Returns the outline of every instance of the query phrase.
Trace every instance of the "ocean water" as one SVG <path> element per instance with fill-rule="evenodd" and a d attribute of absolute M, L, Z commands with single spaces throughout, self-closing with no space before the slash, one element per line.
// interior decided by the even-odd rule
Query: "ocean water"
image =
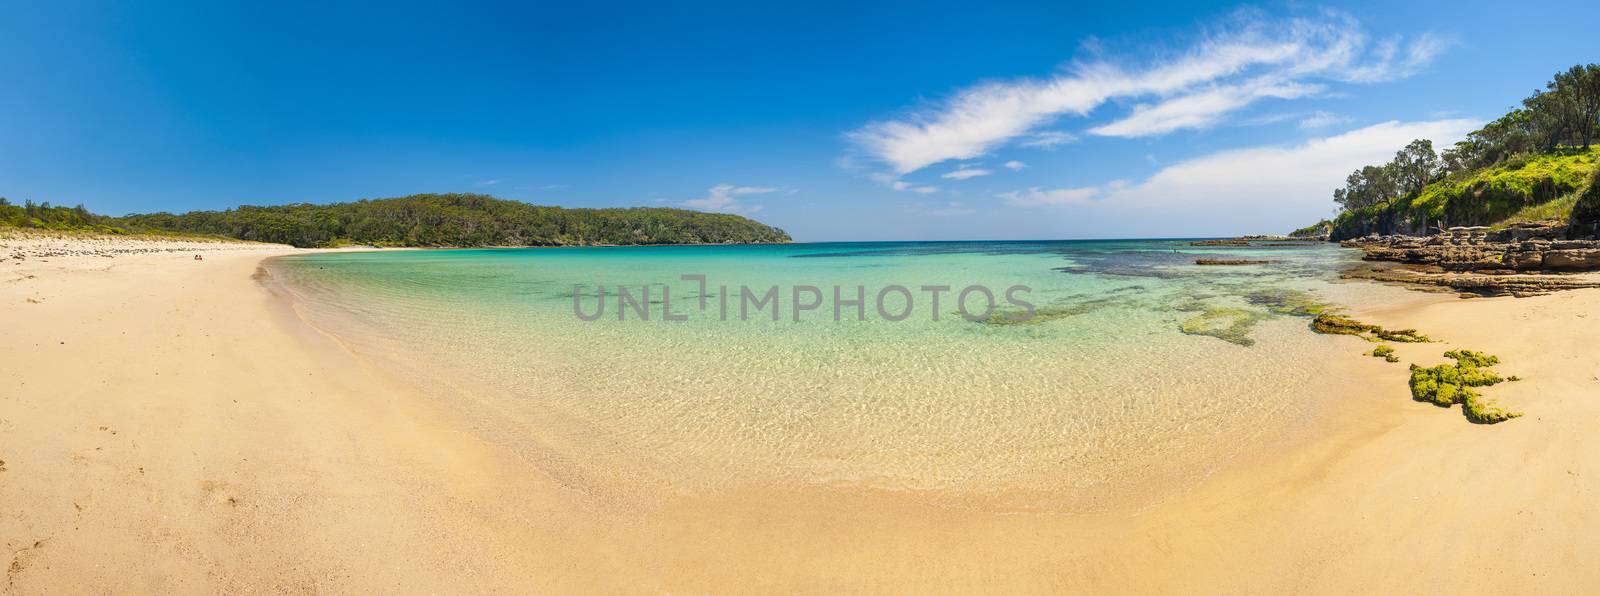
<path fill-rule="evenodd" d="M 509 446 L 568 486 L 616 500 L 768 490 L 896 491 L 957 507 L 1088 509 L 1126 492 L 1198 478 L 1241 452 L 1266 444 L 1329 405 L 1319 373 L 1351 346 L 1308 330 L 1307 305 L 1360 303 L 1385 289 L 1337 280 L 1354 255 L 1326 244 L 1212 249 L 1177 240 L 1110 241 L 881 243 L 400 251 L 319 254 L 275 259 L 267 265 L 272 281 L 289 291 L 304 318 L 464 413 L 481 435 Z M 956 292 L 973 284 L 990 288 L 999 306 L 990 318 L 969 321 L 955 304 Z M 888 320 L 877 311 L 877 293 L 891 284 L 906 287 L 912 299 L 904 320 Z M 740 317 L 740 287 L 758 296 L 777 286 L 778 320 L 769 308 Z M 1268 265 L 1196 267 L 1198 257 L 1265 259 Z M 835 321 L 833 288 L 852 300 L 860 286 L 866 320 L 848 303 Z M 1033 318 L 1014 322 L 1026 309 L 1005 299 L 1013 286 L 1029 287 L 1012 295 L 1033 304 Z M 649 314 L 617 305 L 617 287 L 627 288 Z M 891 290 L 883 304 L 892 316 L 906 310 L 905 295 Z M 936 310 L 923 286 L 948 285 Z M 815 310 L 793 311 L 797 285 L 806 304 L 820 298 Z M 974 290 L 967 311 L 981 314 L 987 301 Z M 608 294 L 601 317 L 583 320 L 597 312 L 597 287 Z M 663 320 L 665 307 L 687 320 Z"/>

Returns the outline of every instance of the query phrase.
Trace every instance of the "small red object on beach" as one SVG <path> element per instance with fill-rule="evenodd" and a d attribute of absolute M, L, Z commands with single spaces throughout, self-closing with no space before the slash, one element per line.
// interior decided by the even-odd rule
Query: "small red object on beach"
<path fill-rule="evenodd" d="M 195 255 L 194 256 L 194 260 L 199 261 L 203 260 L 203 256 L 198 254 L 197 254 Z"/>

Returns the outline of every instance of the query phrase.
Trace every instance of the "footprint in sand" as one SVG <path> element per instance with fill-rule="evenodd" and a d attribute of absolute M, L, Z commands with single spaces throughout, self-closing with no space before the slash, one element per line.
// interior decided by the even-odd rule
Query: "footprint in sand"
<path fill-rule="evenodd" d="M 201 487 L 204 494 L 205 503 L 209 505 L 226 505 L 232 507 L 239 507 L 242 503 L 242 499 L 236 487 L 224 481 L 209 480 L 202 482 Z"/>
<path fill-rule="evenodd" d="M 25 570 L 38 555 L 40 550 L 46 543 L 49 539 L 43 539 L 32 542 L 32 545 L 15 550 L 7 572 L 8 585 L 15 581 L 15 575 Z"/>

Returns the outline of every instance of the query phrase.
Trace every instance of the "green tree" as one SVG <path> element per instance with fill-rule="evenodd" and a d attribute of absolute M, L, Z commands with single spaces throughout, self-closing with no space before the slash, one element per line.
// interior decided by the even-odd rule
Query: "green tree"
<path fill-rule="evenodd" d="M 1560 106 L 1575 141 L 1587 151 L 1600 125 L 1600 63 L 1587 65 L 1575 65 L 1566 71 L 1556 74 L 1548 87 L 1551 92 L 1562 97 Z"/>
<path fill-rule="evenodd" d="M 1381 166 L 1365 166 L 1347 176 L 1345 188 L 1334 190 L 1335 201 L 1345 210 L 1354 210 L 1378 204 L 1397 195 L 1394 172 L 1388 164 Z"/>
<path fill-rule="evenodd" d="M 1425 186 L 1434 179 L 1441 169 L 1441 160 L 1434 150 L 1430 140 L 1416 139 L 1398 152 L 1388 167 L 1393 177 L 1393 183 L 1398 196 L 1414 196 L 1421 193 Z"/>

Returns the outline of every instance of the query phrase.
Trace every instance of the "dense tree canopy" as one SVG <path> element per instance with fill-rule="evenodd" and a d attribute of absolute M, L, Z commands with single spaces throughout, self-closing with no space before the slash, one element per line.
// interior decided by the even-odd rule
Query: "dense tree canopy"
<path fill-rule="evenodd" d="M 510 246 L 786 242 L 791 239 L 783 231 L 740 216 L 663 208 L 568 209 L 535 205 L 474 194 L 425 194 L 398 198 L 365 200 L 349 203 L 246 206 L 224 211 L 198 211 L 181 214 L 159 213 L 111 217 L 97 216 L 78 209 L 0 206 L 0 224 L 50 228 L 49 222 L 62 222 L 55 227 L 111 227 L 134 232 L 157 231 L 201 234 L 306 247 L 357 244 L 392 246 Z"/>
<path fill-rule="evenodd" d="M 70 207 L 51 206 L 48 202 L 40 203 L 26 201 L 21 205 L 15 205 L 5 198 L 0 196 L 0 226 L 23 227 L 65 230 L 92 229 L 97 227 L 106 228 L 108 218 L 90 213 L 81 205 Z"/>
<path fill-rule="evenodd" d="M 1351 173 L 1332 196 L 1342 212 L 1335 225 L 1335 236 L 1376 232 L 1419 232 L 1442 225 L 1481 225 L 1494 222 L 1484 220 L 1532 205 L 1560 198 L 1582 188 L 1572 183 L 1569 167 L 1590 168 L 1590 148 L 1600 130 L 1600 64 L 1578 65 L 1556 74 L 1547 85 L 1524 100 L 1521 107 L 1482 127 L 1440 154 L 1436 153 L 1430 140 L 1417 139 L 1398 152 L 1390 163 L 1366 166 Z M 1518 180 L 1536 171 L 1545 176 L 1537 181 Z M 1538 166 L 1519 174 L 1528 165 Z"/>

